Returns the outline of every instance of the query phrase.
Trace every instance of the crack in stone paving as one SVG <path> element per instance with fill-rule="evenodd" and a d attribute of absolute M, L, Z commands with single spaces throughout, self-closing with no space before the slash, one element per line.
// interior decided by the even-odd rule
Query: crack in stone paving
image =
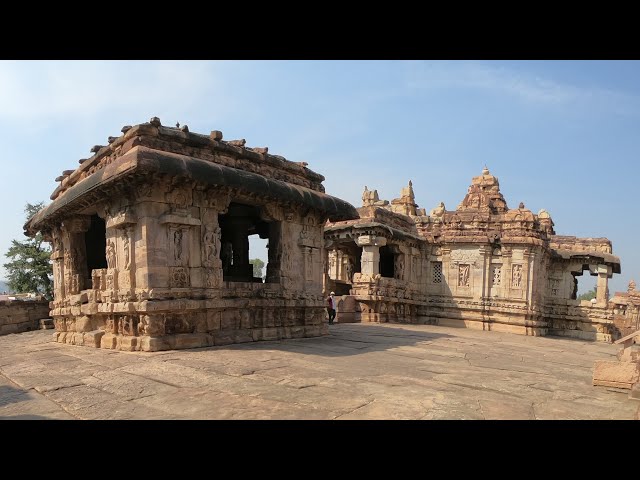
<path fill-rule="evenodd" d="M 555 377 L 555 375 L 547 373 L 541 372 L 536 372 L 528 370 L 519 370 L 512 368 L 504 368 L 485 366 L 479 365 L 475 365 L 470 363 L 470 366 L 478 368 L 503 371 L 516 372 L 532 374 L 540 375 L 551 376 Z"/>
<path fill-rule="evenodd" d="M 479 408 L 480 413 L 484 421 L 485 419 L 486 421 L 486 417 L 483 410 L 482 405 L 479 399 L 477 401 Z"/>
<path fill-rule="evenodd" d="M 441 383 L 449 385 L 453 385 L 474 390 L 482 391 L 486 391 L 498 393 L 502 395 L 505 395 L 522 399 L 526 399 L 526 397 L 513 393 L 501 390 L 491 388 L 487 387 L 480 387 L 454 382 L 443 380 L 439 380 L 435 377 L 433 380 Z"/>
<path fill-rule="evenodd" d="M 366 406 L 369 405 L 375 401 L 375 398 L 374 398 L 369 401 L 357 407 L 350 411 L 333 417 L 334 420 L 349 414 L 353 413 L 357 410 Z"/>

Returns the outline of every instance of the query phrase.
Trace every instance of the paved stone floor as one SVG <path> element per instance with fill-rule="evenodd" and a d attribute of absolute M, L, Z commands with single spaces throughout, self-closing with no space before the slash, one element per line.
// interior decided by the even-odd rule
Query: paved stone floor
<path fill-rule="evenodd" d="M 0 336 L 0 419 L 634 419 L 640 402 L 628 398 L 628 391 L 591 386 L 593 361 L 615 357 L 618 345 L 550 337 L 529 337 L 512 334 L 423 325 L 375 324 L 338 324 L 330 327 L 330 335 L 321 338 L 275 341 L 156 353 L 129 353 L 52 343 L 52 330 Z"/>

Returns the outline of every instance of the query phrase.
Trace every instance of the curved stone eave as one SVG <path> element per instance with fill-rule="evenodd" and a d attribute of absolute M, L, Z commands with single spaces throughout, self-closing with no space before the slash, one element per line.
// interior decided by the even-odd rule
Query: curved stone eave
<path fill-rule="evenodd" d="M 90 193 L 102 190 L 109 190 L 122 180 L 141 173 L 146 175 L 161 174 L 205 184 L 225 187 L 263 196 L 280 203 L 285 202 L 302 205 L 323 213 L 332 221 L 338 221 L 358 218 L 358 213 L 352 205 L 345 201 L 327 194 L 278 180 L 270 179 L 258 174 L 183 155 L 155 150 L 144 147 L 136 147 L 115 161 L 69 188 L 65 193 L 35 215 L 24 226 L 25 234 L 33 235 L 64 208 L 74 211 Z"/>
<path fill-rule="evenodd" d="M 388 225 L 376 222 L 365 222 L 353 224 L 331 226 L 325 227 L 325 233 L 332 233 L 351 230 L 361 230 L 378 228 L 382 231 L 390 233 L 392 237 L 400 238 L 412 241 L 425 242 L 426 239 L 418 235 L 409 233 L 398 229 Z"/>
<path fill-rule="evenodd" d="M 586 263 L 601 263 L 612 267 L 612 273 L 621 274 L 620 258 L 611 254 L 599 252 L 576 251 L 561 249 L 551 249 L 554 255 L 555 256 L 567 260 L 578 260 L 583 261 Z"/>

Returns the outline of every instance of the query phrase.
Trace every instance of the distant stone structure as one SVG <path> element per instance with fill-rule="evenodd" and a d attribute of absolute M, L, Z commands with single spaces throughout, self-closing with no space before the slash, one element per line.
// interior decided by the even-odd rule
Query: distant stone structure
<path fill-rule="evenodd" d="M 324 282 L 326 291 L 333 290 L 338 295 L 354 297 L 347 303 L 349 321 L 429 323 L 535 335 L 553 334 L 585 339 L 611 341 L 616 332 L 613 324 L 614 311 L 608 304 L 608 279 L 620 271 L 620 261 L 612 252 L 611 242 L 605 238 L 581 238 L 555 235 L 554 224 L 549 213 L 543 209 L 536 215 L 520 203 L 517 209 L 509 209 L 499 187 L 498 179 L 485 167 L 480 175 L 473 178 L 465 197 L 455 210 L 447 210 L 442 202 L 428 214 L 415 203 L 412 181 L 402 190 L 400 197 L 389 202 L 379 200 L 376 190 L 365 189 L 358 219 L 328 223 L 324 233 L 328 267 Z M 597 296 L 594 302 L 576 300 L 578 278 L 585 272 L 597 277 Z M 347 265 L 352 265 L 352 276 L 348 274 Z M 339 300 L 338 322 L 341 314 Z"/>
<path fill-rule="evenodd" d="M 189 132 L 188 127 L 165 127 L 156 116 L 147 123 L 122 128 L 123 136 L 109 138 L 108 146 L 94 145 L 92 158 L 79 160 L 80 167 L 62 173 L 50 204 L 25 223 L 25 234 L 32 235 L 40 230 L 52 244 L 55 299 L 50 306 L 58 342 L 113 349 L 150 351 L 220 345 L 238 342 L 317 336 L 327 333 L 322 293 L 323 227 L 327 219 L 337 221 L 357 218 L 357 212 L 351 204 L 324 193 L 323 176 L 308 169 L 305 162 L 296 163 L 268 153 L 268 148 L 247 148 L 245 140 L 224 141 L 219 130 L 206 135 Z M 252 234 L 268 240 L 268 261 L 265 281 L 254 277 L 249 259 L 249 238 Z"/>
<path fill-rule="evenodd" d="M 49 317 L 49 302 L 45 300 L 0 300 L 0 335 L 4 335 L 13 333 L 17 333 L 39 329 L 41 324 L 40 321 Z"/>

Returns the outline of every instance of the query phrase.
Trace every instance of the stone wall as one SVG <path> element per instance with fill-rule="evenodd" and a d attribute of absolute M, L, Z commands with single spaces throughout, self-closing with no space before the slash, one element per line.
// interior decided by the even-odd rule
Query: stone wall
<path fill-rule="evenodd" d="M 4 335 L 12 333 L 16 333 L 38 329 L 39 327 L 39 320 L 49 317 L 49 301 L 0 301 L 0 335 Z"/>

